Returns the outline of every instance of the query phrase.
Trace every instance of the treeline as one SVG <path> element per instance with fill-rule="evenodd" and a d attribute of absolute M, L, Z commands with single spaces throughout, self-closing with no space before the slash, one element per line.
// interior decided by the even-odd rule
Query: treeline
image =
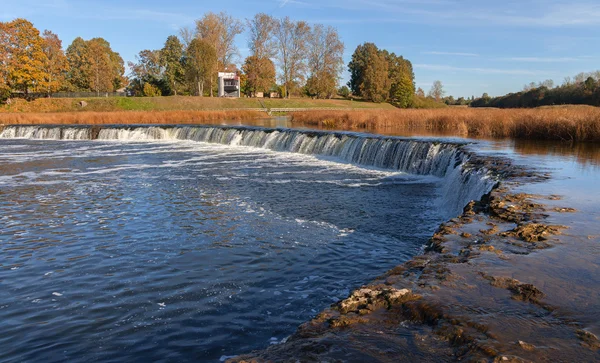
<path fill-rule="evenodd" d="M 218 13 L 209 12 L 195 22 L 195 26 L 181 29 L 180 34 L 169 36 L 161 49 L 140 51 L 134 62 L 127 63 L 131 73 L 126 78 L 123 58 L 111 49 L 110 43 L 100 37 L 88 40 L 77 38 L 64 50 L 59 36 L 47 30 L 42 33 L 24 18 L 0 24 L 0 100 L 13 96 L 23 96 L 27 98 L 30 93 L 50 95 L 57 92 L 88 92 L 103 93 L 126 89 L 128 94 L 138 96 L 160 96 L 177 95 L 214 96 L 217 92 L 217 72 L 236 73 L 240 80 L 241 92 L 248 96 L 276 93 L 279 97 L 306 96 L 314 98 L 329 98 L 339 95 L 346 97 L 352 96 L 375 102 L 389 102 L 399 107 L 411 107 L 415 98 L 414 72 L 411 62 L 372 43 L 365 43 L 357 47 L 348 66 L 351 76 L 348 86 L 338 88 L 344 67 L 343 55 L 345 47 L 335 28 L 318 24 L 310 26 L 306 21 L 293 21 L 289 17 L 277 18 L 261 13 L 243 21 L 224 12 Z M 250 55 L 242 61 L 235 41 L 245 30 Z M 443 94 L 440 89 L 433 97 L 438 101 Z"/>
<path fill-rule="evenodd" d="M 380 50 L 374 43 L 364 43 L 363 45 L 359 45 L 353 54 L 352 59 L 348 66 L 351 76 L 350 80 L 348 84 L 351 90 L 353 95 L 361 97 L 366 100 L 374 102 L 389 102 L 399 107 L 405 108 L 411 107 L 415 91 L 413 67 L 410 61 L 385 50 Z"/>
<path fill-rule="evenodd" d="M 216 93 L 218 72 L 225 71 L 235 73 L 240 77 L 242 94 L 253 96 L 260 92 L 266 93 L 275 92 L 284 97 L 305 95 L 317 98 L 331 98 L 336 94 L 343 67 L 344 46 L 335 28 L 318 24 L 311 27 L 306 21 L 293 21 L 288 17 L 277 19 L 263 13 L 256 14 L 253 18 L 242 21 L 222 12 L 217 14 L 209 12 L 196 21 L 195 28 L 182 28 L 179 39 L 176 35 L 168 37 L 162 49 L 140 51 L 136 62 L 128 63 L 132 71 L 131 89 L 135 95 L 144 96 L 189 94 L 199 96 L 212 96 Z M 244 60 L 240 70 L 234 62 L 240 57 L 234 39 L 247 29 L 250 55 Z"/>
<path fill-rule="evenodd" d="M 42 34 L 28 21 L 24 19 L 16 19 L 9 22 L 0 23 L 0 100 L 5 99 L 16 93 L 24 94 L 26 98 L 29 93 L 42 93 L 49 94 L 60 91 L 81 92 L 113 92 L 126 86 L 128 81 L 124 74 L 125 70 L 123 60 L 118 53 L 112 51 L 110 43 L 101 38 L 95 38 L 87 41 L 77 37 L 65 52 L 62 46 L 62 42 L 57 35 L 46 29 Z"/>
<path fill-rule="evenodd" d="M 470 103 L 471 107 L 521 108 L 529 108 L 554 105 L 576 104 L 600 106 L 600 71 L 589 73 L 580 73 L 572 79 L 568 77 L 563 84 L 553 88 L 553 82 L 549 80 L 537 84 L 533 83 L 525 86 L 523 91 L 516 93 L 511 93 L 504 96 L 496 97 L 490 97 L 486 94 Z"/>

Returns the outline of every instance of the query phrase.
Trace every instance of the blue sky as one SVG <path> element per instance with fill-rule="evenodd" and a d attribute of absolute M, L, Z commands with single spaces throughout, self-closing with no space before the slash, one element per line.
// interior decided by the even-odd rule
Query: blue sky
<path fill-rule="evenodd" d="M 346 64 L 357 45 L 368 41 L 411 60 L 415 69 L 417 85 L 427 91 L 435 80 L 441 80 L 447 93 L 456 96 L 480 96 L 484 91 L 494 96 L 521 90 L 525 83 L 550 79 L 560 84 L 566 76 L 600 69 L 600 1 L 571 0 L 509 0 L 492 2 L 481 0 L 270 0 L 263 1 L 243 0 L 214 1 L 190 0 L 157 1 L 153 0 L 140 1 L 30 0 L 26 1 L 0 0 L 0 22 L 23 17 L 33 22 L 39 30 L 48 29 L 58 34 L 66 48 L 75 37 L 80 36 L 85 39 L 100 37 L 107 39 L 126 61 L 134 59 L 136 53 L 143 49 L 160 49 L 168 35 L 177 34 L 179 28 L 193 25 L 193 21 L 208 11 L 225 11 L 241 19 L 249 18 L 261 11 L 277 17 L 289 16 L 294 19 L 331 25 L 337 28 L 346 46 Z M 242 59 L 248 55 L 246 36 L 242 33 L 237 40 Z M 345 71 L 344 82 L 349 78 Z"/>

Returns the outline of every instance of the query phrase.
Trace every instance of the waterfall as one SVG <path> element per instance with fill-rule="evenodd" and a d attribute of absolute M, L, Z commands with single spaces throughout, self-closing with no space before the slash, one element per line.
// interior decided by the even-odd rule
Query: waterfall
<path fill-rule="evenodd" d="M 11 139 L 19 138 L 26 139 L 60 140 L 89 140 L 91 137 L 90 128 L 86 127 L 61 127 L 57 126 L 53 127 L 31 126 L 7 126 L 0 133 L 0 138 Z"/>
<path fill-rule="evenodd" d="M 419 175 L 432 175 L 442 178 L 442 191 L 445 210 L 457 215 L 469 201 L 479 199 L 493 188 L 496 182 L 485 168 L 475 168 L 470 166 L 469 161 L 470 154 L 464 151 L 461 144 L 455 143 L 360 134 L 345 132 L 313 131 L 288 129 L 270 129 L 251 127 L 211 126 L 123 127 L 101 127 L 97 136 L 98 140 L 144 141 L 157 140 L 187 140 L 236 146 L 243 146 L 268 149 L 276 151 L 289 152 L 332 157 L 344 162 Z M 64 140 L 90 140 L 93 134 L 90 128 L 82 127 L 8 126 L 0 133 L 0 138 L 18 138 Z"/>

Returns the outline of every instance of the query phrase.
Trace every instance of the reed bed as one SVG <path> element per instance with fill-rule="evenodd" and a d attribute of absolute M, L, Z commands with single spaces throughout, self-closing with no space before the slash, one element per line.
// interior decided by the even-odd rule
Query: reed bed
<path fill-rule="evenodd" d="M 52 113 L 0 113 L 0 125 L 95 125 L 118 124 L 198 124 L 210 122 L 226 120 L 235 121 L 241 121 L 265 117 L 264 113 L 253 111 L 245 111 L 240 110 L 236 111 L 128 111 L 106 112 L 74 112 Z"/>
<path fill-rule="evenodd" d="M 600 108 L 588 106 L 562 106 L 531 109 L 450 108 L 436 109 L 378 110 L 344 111 L 313 111 L 292 113 L 292 121 L 305 124 L 331 128 L 393 130 L 425 130 L 466 137 L 479 137 L 575 141 L 600 142 Z"/>

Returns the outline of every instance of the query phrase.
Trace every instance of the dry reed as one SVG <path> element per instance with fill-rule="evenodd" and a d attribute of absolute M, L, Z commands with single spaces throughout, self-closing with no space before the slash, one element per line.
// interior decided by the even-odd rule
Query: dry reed
<path fill-rule="evenodd" d="M 563 106 L 532 109 L 484 109 L 462 108 L 388 110 L 340 111 L 313 111 L 292 113 L 292 121 L 305 124 L 348 129 L 407 130 L 425 130 L 467 137 L 482 137 L 528 139 L 582 141 L 600 142 L 600 108 L 588 106 Z"/>
<path fill-rule="evenodd" d="M 0 125 L 94 125 L 117 124 L 193 124 L 226 120 L 237 121 L 247 120 L 265 117 L 264 113 L 253 111 L 121 111 L 117 112 L 75 112 L 53 113 L 0 113 Z"/>

